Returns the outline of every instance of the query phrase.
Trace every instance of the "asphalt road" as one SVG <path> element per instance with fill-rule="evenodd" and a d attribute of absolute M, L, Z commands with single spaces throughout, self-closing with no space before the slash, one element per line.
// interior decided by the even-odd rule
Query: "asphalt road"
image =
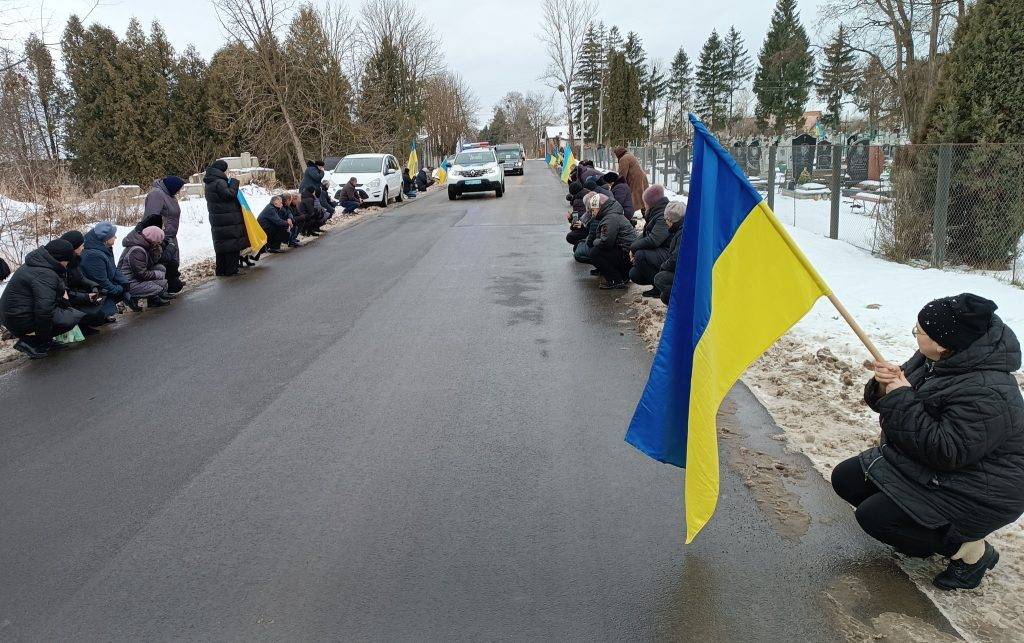
<path fill-rule="evenodd" d="M 627 324 L 619 294 L 598 291 L 586 268 L 573 263 L 565 243 L 561 185 L 541 162 L 530 162 L 525 178 L 509 177 L 505 198 L 429 196 L 270 260 L 243 278 L 210 282 L 167 309 L 149 312 L 83 346 L 0 375 L 0 640 L 250 640 L 559 639 L 836 640 L 885 611 L 949 631 L 946 624 L 877 547 L 857 532 L 851 516 L 815 473 L 785 479 L 772 495 L 749 482 L 750 452 L 808 468 L 767 435 L 778 431 L 749 394 L 739 388 L 729 404 L 730 437 L 723 445 L 723 490 L 718 515 L 693 546 L 682 545 L 682 472 L 646 459 L 623 442 L 624 431 L 646 377 L 651 358 Z M 789 511 L 774 515 L 780 497 Z"/>

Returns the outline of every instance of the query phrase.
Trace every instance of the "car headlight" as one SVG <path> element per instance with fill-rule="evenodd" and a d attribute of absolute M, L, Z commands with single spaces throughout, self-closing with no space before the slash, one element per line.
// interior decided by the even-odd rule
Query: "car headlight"
<path fill-rule="evenodd" d="M 380 187 L 382 183 L 382 179 L 376 178 L 366 183 L 365 187 L 372 190 L 376 189 Z"/>

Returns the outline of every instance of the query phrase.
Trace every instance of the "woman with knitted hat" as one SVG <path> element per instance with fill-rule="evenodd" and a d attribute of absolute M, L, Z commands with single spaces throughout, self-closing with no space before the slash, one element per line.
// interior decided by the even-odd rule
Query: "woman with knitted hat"
<path fill-rule="evenodd" d="M 167 292 L 166 268 L 159 262 L 163 252 L 164 233 L 160 227 L 150 226 L 139 232 L 134 230 L 127 235 L 122 243 L 124 248 L 118 264 L 119 269 L 129 282 L 128 297 L 132 299 L 147 299 L 149 308 L 167 306 L 173 295 Z"/>
<path fill-rule="evenodd" d="M 855 507 L 856 520 L 869 535 L 911 557 L 927 557 L 938 554 L 950 559 L 948 567 L 933 580 L 940 589 L 967 589 L 979 586 L 986 571 L 996 565 L 1000 555 L 984 538 L 992 532 L 1017 520 L 1024 511 L 1024 398 L 1012 373 L 1021 367 L 1021 347 L 1014 333 L 994 312 L 997 304 L 974 294 L 963 294 L 932 301 L 921 310 L 912 332 L 920 348 L 902 368 L 884 363 L 874 363 L 875 376 L 865 387 L 865 402 L 880 415 L 882 434 L 881 444 L 835 466 L 831 481 L 838 495 Z"/>
<path fill-rule="evenodd" d="M 141 311 L 128 296 L 129 281 L 117 268 L 113 250 L 117 237 L 117 227 L 111 222 L 101 222 L 84 235 L 84 244 L 81 259 L 81 268 L 84 275 L 98 285 L 100 292 L 106 296 L 102 304 L 103 311 L 109 317 L 117 313 L 116 302 L 124 301 Z"/>

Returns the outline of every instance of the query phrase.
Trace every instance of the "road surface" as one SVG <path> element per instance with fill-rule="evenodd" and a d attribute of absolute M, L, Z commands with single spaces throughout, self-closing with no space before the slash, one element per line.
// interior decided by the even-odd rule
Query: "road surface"
<path fill-rule="evenodd" d="M 85 345 L 0 375 L 0 640 L 245 640 L 552 639 L 841 640 L 885 611 L 948 632 L 950 628 L 886 557 L 857 530 L 850 512 L 830 496 L 824 481 L 767 435 L 778 431 L 747 391 L 738 388 L 726 408 L 721 501 L 716 518 L 691 547 L 682 545 L 682 472 L 650 461 L 623 443 L 623 434 L 646 377 L 651 358 L 624 319 L 623 294 L 600 291 L 564 243 L 562 186 L 542 162 L 530 162 L 525 177 L 509 177 L 505 198 L 428 196 L 263 263 L 248 276 L 204 284 L 167 309 L 150 311 Z M 749 479 L 762 457 L 786 463 L 793 476 Z"/>

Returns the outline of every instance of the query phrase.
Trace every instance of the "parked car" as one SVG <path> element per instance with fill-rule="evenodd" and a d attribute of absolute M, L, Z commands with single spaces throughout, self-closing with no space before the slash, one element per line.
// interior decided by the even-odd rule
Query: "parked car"
<path fill-rule="evenodd" d="M 456 156 L 454 163 L 448 174 L 448 191 L 449 199 L 454 200 L 465 193 L 471 192 L 494 191 L 496 197 L 502 197 L 505 190 L 504 173 L 492 148 L 479 148 L 475 149 L 465 149 Z"/>
<path fill-rule="evenodd" d="M 525 152 L 521 144 L 516 143 L 498 144 L 494 148 L 499 162 L 503 167 L 505 174 L 515 174 L 524 175 Z"/>
<path fill-rule="evenodd" d="M 357 179 L 357 190 L 361 198 L 369 202 L 377 202 L 384 208 L 392 200 L 401 201 L 405 198 L 402 189 L 402 177 L 398 160 L 391 154 L 350 154 L 341 159 L 328 177 L 333 193 L 353 177 Z"/>

